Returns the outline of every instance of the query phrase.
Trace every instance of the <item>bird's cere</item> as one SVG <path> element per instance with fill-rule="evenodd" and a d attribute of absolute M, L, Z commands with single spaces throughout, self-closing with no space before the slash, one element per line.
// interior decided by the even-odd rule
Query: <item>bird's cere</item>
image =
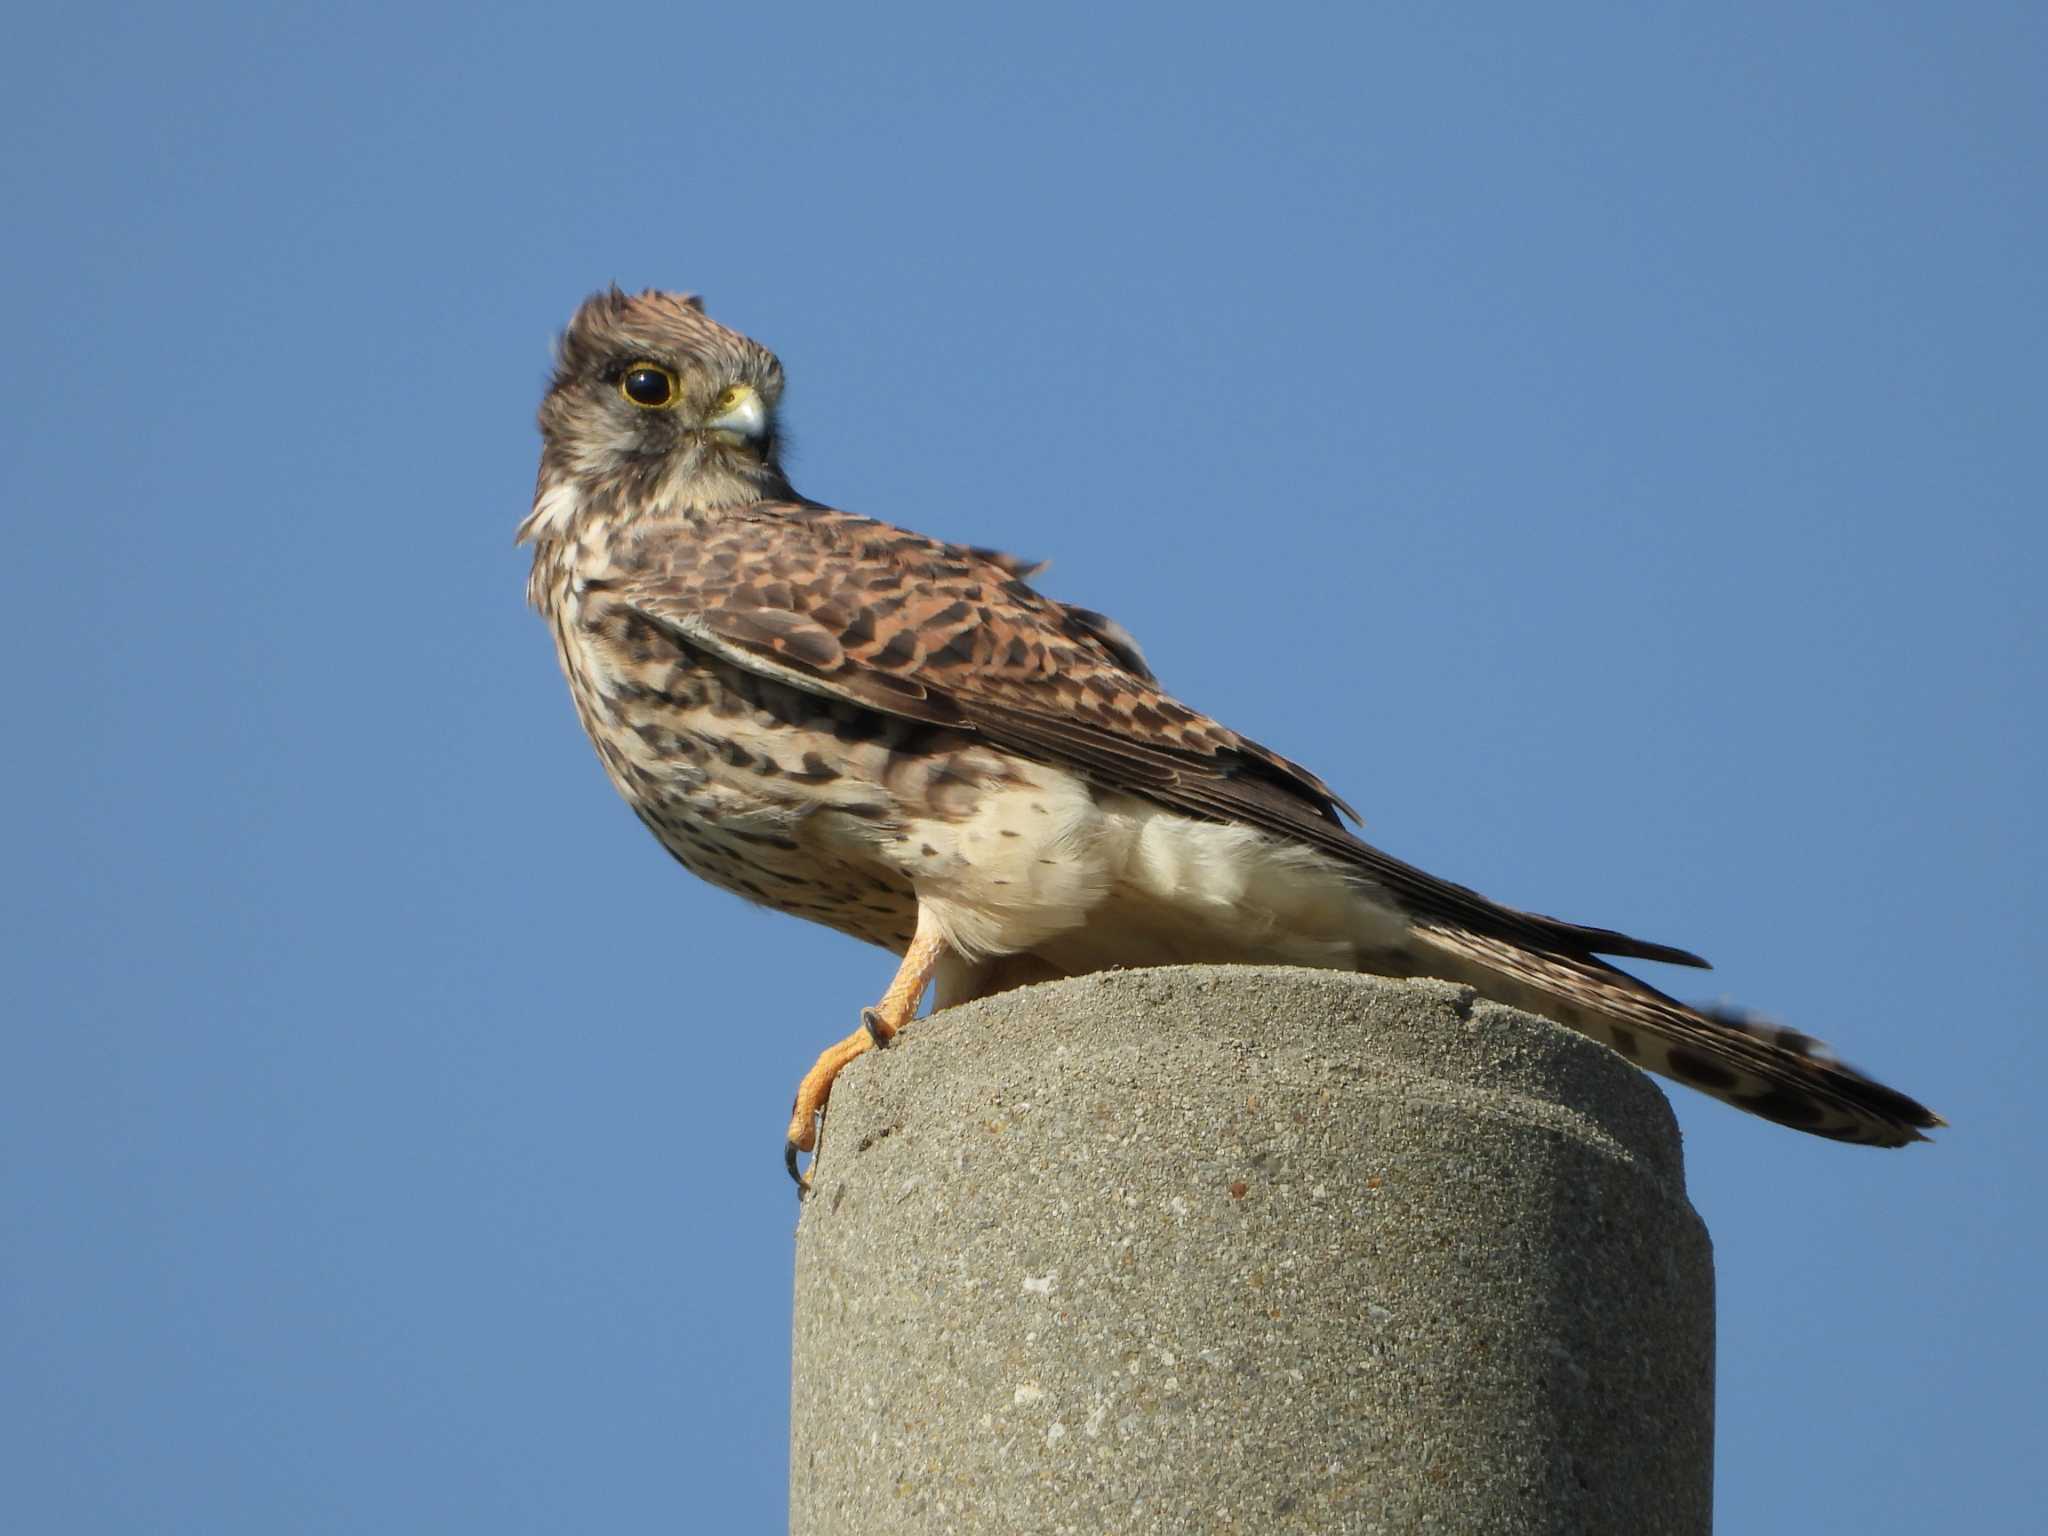
<path fill-rule="evenodd" d="M 757 392 L 747 385 L 738 385 L 730 388 L 722 394 L 704 426 L 736 445 L 758 442 L 766 437 L 768 425 L 767 408 Z"/>

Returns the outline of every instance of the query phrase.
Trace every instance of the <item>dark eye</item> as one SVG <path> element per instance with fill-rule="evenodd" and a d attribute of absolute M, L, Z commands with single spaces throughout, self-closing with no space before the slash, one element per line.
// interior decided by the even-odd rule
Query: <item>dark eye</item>
<path fill-rule="evenodd" d="M 628 368 L 620 379 L 621 394 L 630 402 L 646 408 L 663 408 L 674 400 L 678 391 L 678 378 L 670 370 L 650 362 L 639 362 Z"/>

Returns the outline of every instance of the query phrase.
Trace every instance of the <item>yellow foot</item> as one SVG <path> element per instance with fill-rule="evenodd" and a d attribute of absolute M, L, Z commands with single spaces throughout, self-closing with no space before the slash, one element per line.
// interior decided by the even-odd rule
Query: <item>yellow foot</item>
<path fill-rule="evenodd" d="M 916 933 L 892 982 L 878 1006 L 862 1010 L 862 1027 L 825 1050 L 798 1086 L 786 1137 L 785 1166 L 802 1194 L 810 1190 L 818 1159 L 813 1155 L 810 1171 L 800 1169 L 800 1156 L 817 1151 L 825 1111 L 834 1081 L 850 1062 L 868 1050 L 887 1045 L 914 1014 L 918 1003 L 946 947 L 921 905 Z"/>
<path fill-rule="evenodd" d="M 863 1010 L 863 1026 L 824 1051 L 800 1083 L 795 1095 L 785 1147 L 785 1165 L 802 1192 L 810 1189 L 810 1177 L 799 1169 L 799 1156 L 815 1151 L 832 1085 L 846 1064 L 895 1034 L 893 1029 L 885 1034 L 868 1023 L 870 1018 L 880 1021 L 876 1009 Z"/>

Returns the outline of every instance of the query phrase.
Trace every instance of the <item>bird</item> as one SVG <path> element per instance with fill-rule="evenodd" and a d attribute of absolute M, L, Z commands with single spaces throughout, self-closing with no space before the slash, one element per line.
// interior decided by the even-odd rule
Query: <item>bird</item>
<path fill-rule="evenodd" d="M 1591 1036 L 1633 1063 L 1781 1125 L 1846 1143 L 1903 1147 L 1946 1122 L 1914 1099 L 1842 1063 L 1817 1039 L 1727 1006 L 1687 1006 L 1610 962 L 1624 958 L 1704 968 L 1690 951 L 1504 906 L 1380 851 L 1347 827 L 1358 815 L 1321 777 L 1167 694 L 1132 635 L 1105 614 L 1050 598 L 1031 583 L 1043 568 L 993 548 L 942 541 L 799 495 L 782 466 L 782 365 L 769 349 L 710 318 L 696 294 L 611 287 L 587 298 L 561 333 L 538 421 L 542 443 L 534 500 L 516 535 L 533 553 L 527 595 L 548 625 L 576 712 L 619 794 L 670 854 L 692 873 L 749 901 L 832 927 L 901 957 L 882 995 L 800 1080 L 784 1140 L 784 1163 L 801 1190 L 811 1183 L 831 1083 L 849 1062 L 902 1032 L 930 988 L 936 1009 L 1030 983 L 1118 968 L 1188 963 L 1291 965 L 1452 982 Z"/>

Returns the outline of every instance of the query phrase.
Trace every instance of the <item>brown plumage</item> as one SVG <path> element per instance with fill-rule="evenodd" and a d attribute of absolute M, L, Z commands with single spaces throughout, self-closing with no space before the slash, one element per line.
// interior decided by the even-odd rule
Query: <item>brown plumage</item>
<path fill-rule="evenodd" d="M 1704 964 L 1685 951 L 1506 908 L 1381 853 L 1344 829 L 1349 809 L 1317 775 L 1170 698 L 1119 625 L 1038 593 L 1023 562 L 990 550 L 946 543 L 801 498 L 780 471 L 774 426 L 782 369 L 767 350 L 706 318 L 694 298 L 609 291 L 587 301 L 566 331 L 541 419 L 544 447 L 534 506 L 519 535 L 535 547 L 529 595 L 550 622 L 578 711 L 614 781 L 650 829 L 693 872 L 759 902 L 823 922 L 905 956 L 883 1003 L 805 1079 L 790 1131 L 792 1169 L 840 1065 L 906 1023 L 934 975 L 941 1005 L 1026 980 L 1109 967 L 1197 960 L 1296 963 L 1451 979 L 1591 1034 L 1642 1065 L 1787 1125 L 1842 1140 L 1900 1146 L 1941 1122 L 1921 1105 L 1835 1062 L 1808 1037 L 1677 1003 L 1597 955 Z"/>

